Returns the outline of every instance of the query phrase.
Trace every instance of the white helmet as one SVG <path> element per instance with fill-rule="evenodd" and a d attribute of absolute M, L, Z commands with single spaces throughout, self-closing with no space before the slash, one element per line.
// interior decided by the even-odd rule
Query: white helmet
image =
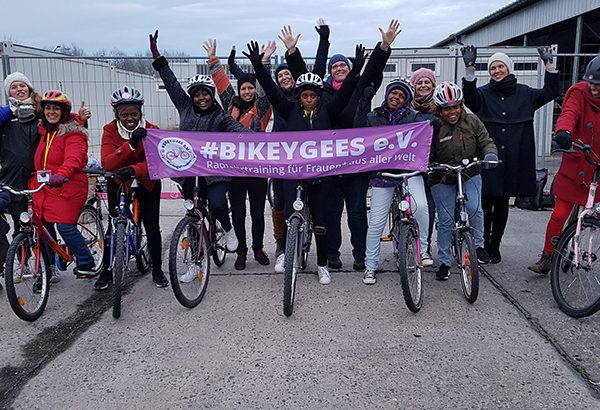
<path fill-rule="evenodd" d="M 301 88 L 310 87 L 316 89 L 320 93 L 323 88 L 323 82 L 320 76 L 311 72 L 307 72 L 299 76 L 296 81 L 295 88 L 299 93 Z"/>
<path fill-rule="evenodd" d="M 215 84 L 210 76 L 201 74 L 197 74 L 188 80 L 187 89 L 188 94 L 192 97 L 198 88 L 203 88 L 209 91 L 209 92 L 214 99 L 215 91 Z"/>
<path fill-rule="evenodd" d="M 119 88 L 112 93 L 111 100 L 111 105 L 114 107 L 121 104 L 126 103 L 133 103 L 141 105 L 144 103 L 144 98 L 141 92 L 134 88 L 125 85 Z"/>
<path fill-rule="evenodd" d="M 436 86 L 433 96 L 433 100 L 436 105 L 440 107 L 450 107 L 458 105 L 462 103 L 463 99 L 463 93 L 460 87 L 456 84 L 448 81 L 444 81 L 444 82 Z"/>

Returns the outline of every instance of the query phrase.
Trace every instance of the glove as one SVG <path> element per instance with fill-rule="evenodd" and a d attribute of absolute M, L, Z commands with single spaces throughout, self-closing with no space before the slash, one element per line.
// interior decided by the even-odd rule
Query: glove
<path fill-rule="evenodd" d="M 490 161 L 493 162 L 497 162 L 498 158 L 497 154 L 493 153 L 488 153 L 484 155 L 484 160 L 483 167 L 486 169 L 491 169 L 496 167 L 498 163 L 489 163 Z"/>
<path fill-rule="evenodd" d="M 460 49 L 464 63 L 465 63 L 465 67 L 475 67 L 475 63 L 477 56 L 477 51 L 476 47 L 472 45 L 468 45 Z"/>
<path fill-rule="evenodd" d="M 330 30 L 328 25 L 324 24 L 324 25 L 315 26 L 315 29 L 319 35 L 321 41 L 328 41 L 330 33 Z"/>
<path fill-rule="evenodd" d="M 228 58 L 228 66 L 235 64 L 235 61 L 236 51 L 235 47 L 232 47 L 232 49 Z"/>
<path fill-rule="evenodd" d="M 258 42 L 254 41 L 249 42 L 247 45 L 249 51 L 248 53 L 244 52 L 242 52 L 244 56 L 246 56 L 255 67 L 262 65 L 262 58 L 264 54 L 259 52 L 259 47 Z"/>
<path fill-rule="evenodd" d="M 359 75 L 366 61 L 368 56 L 362 44 L 357 44 L 355 51 L 355 57 L 349 59 L 352 63 L 352 67 L 351 72 L 356 75 Z"/>
<path fill-rule="evenodd" d="M 122 181 L 120 182 L 125 182 L 135 176 L 135 172 L 133 168 L 128 166 L 129 167 L 124 167 L 119 169 L 116 173 L 117 177 Z"/>
<path fill-rule="evenodd" d="M 144 128 L 139 127 L 141 128 L 138 128 L 133 131 L 129 141 L 130 146 L 134 149 L 136 149 L 141 139 L 146 138 L 147 134 L 147 130 Z"/>
<path fill-rule="evenodd" d="M 553 63 L 553 58 L 552 49 L 550 48 L 537 48 L 538 52 L 544 64 Z"/>
<path fill-rule="evenodd" d="M 376 92 L 373 82 L 371 84 L 363 89 L 363 100 L 365 100 L 369 101 L 375 96 Z"/>
<path fill-rule="evenodd" d="M 58 175 L 51 175 L 49 178 L 48 184 L 50 187 L 55 188 L 62 187 L 64 184 L 65 177 L 62 176 L 57 174 Z"/>
<path fill-rule="evenodd" d="M 555 136 L 555 140 L 560 149 L 567 150 L 571 148 L 572 146 L 572 137 L 569 131 L 561 130 L 556 132 Z"/>
<path fill-rule="evenodd" d="M 157 47 L 158 31 L 157 29 L 154 34 L 155 35 L 150 34 L 149 37 L 150 44 L 150 48 L 153 59 L 157 59 L 160 55 L 160 54 Z"/>

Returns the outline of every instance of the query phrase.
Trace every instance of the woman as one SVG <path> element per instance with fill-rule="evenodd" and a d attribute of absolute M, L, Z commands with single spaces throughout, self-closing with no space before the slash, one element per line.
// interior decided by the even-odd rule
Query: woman
<path fill-rule="evenodd" d="M 134 177 L 139 181 L 139 185 L 136 189 L 136 195 L 139 201 L 141 218 L 146 232 L 149 253 L 152 261 L 152 278 L 157 287 L 166 287 L 169 283 L 162 270 L 162 241 L 159 223 L 160 205 L 161 181 L 151 181 L 149 177 L 143 144 L 139 141 L 146 136 L 146 130 L 159 128 L 147 121 L 143 116 L 142 108 L 144 101 L 143 95 L 136 89 L 128 86 L 124 86 L 112 92 L 111 103 L 116 118 L 104 126 L 101 145 L 101 155 L 102 167 L 107 171 L 116 172 L 119 180 L 107 179 L 108 208 L 112 218 L 117 216 L 116 209 L 118 205 L 118 193 L 119 183 L 131 186 L 131 181 Z M 104 268 L 94 286 L 97 291 L 107 289 L 112 280 L 112 273 L 109 266 L 110 260 L 110 241 L 106 240 L 104 250 Z M 107 234 L 111 232 L 109 227 Z"/>
<path fill-rule="evenodd" d="M 591 146 L 594 153 L 600 153 L 600 141 L 595 135 L 600 129 L 600 64 L 600 57 L 595 57 L 587 66 L 582 81 L 575 84 L 568 89 L 564 99 L 561 113 L 556 124 L 556 140 L 561 149 L 570 149 L 573 138 Z M 553 251 L 552 238 L 560 236 L 566 221 L 574 205 L 584 206 L 587 199 L 589 188 L 594 172 L 594 167 L 585 160 L 584 154 L 579 151 L 564 153 L 559 170 L 555 178 L 554 193 L 556 197 L 556 202 L 547 227 L 543 251 L 539 261 L 527 268 L 539 274 L 546 274 L 550 271 Z M 595 202 L 600 201 L 600 192 L 597 192 Z"/>
<path fill-rule="evenodd" d="M 258 44 L 252 41 L 248 46 L 249 53 L 243 53 L 252 63 L 258 79 L 273 107 L 283 117 L 286 131 L 301 131 L 331 129 L 333 118 L 341 112 L 348 102 L 356 85 L 361 70 L 366 59 L 364 48 L 360 45 L 356 47 L 355 63 L 343 86 L 337 96 L 327 104 L 321 104 L 320 97 L 323 91 L 323 82 L 318 75 L 311 73 L 302 74 L 296 81 L 295 94 L 298 100 L 289 100 L 275 83 L 261 61 L 263 55 L 259 53 Z M 325 225 L 327 217 L 327 198 L 331 189 L 329 180 L 316 180 L 309 183 L 307 187 L 308 202 L 311 212 L 317 248 L 317 259 L 319 282 L 323 284 L 329 284 L 331 279 L 327 267 L 327 241 Z M 286 217 L 290 216 L 293 211 L 292 204 L 295 198 L 297 181 L 286 180 L 283 184 Z"/>
<path fill-rule="evenodd" d="M 257 96 L 256 78 L 254 74 L 246 74 L 235 62 L 235 46 L 231 52 L 228 61 L 229 71 L 236 77 L 238 92 L 236 96 L 228 77 L 216 54 L 216 40 L 210 40 L 203 45 L 209 56 L 208 63 L 211 76 L 215 83 L 217 92 L 224 107 L 234 120 L 238 121 L 244 126 L 258 132 L 264 132 L 268 124 L 272 111 L 270 103 L 263 92 Z M 233 226 L 238 239 L 237 256 L 234 266 L 236 270 L 245 270 L 246 264 L 248 247 L 246 241 L 246 197 L 249 197 L 250 211 L 252 226 L 252 247 L 255 260 L 261 265 L 269 265 L 270 261 L 263 249 L 264 229 L 265 229 L 264 212 L 267 189 L 267 179 L 251 177 L 233 177 L 229 190 Z M 265 63 L 270 63 L 270 58 L 276 49 L 275 44 L 271 42 L 262 49 L 266 51 L 263 59 Z"/>
<path fill-rule="evenodd" d="M 37 129 L 41 139 L 34 154 L 33 163 L 35 171 L 50 172 L 47 186 L 33 196 L 35 211 L 42 219 L 51 233 L 55 235 L 54 224 L 75 258 L 76 262 L 75 274 L 79 277 L 85 277 L 94 273 L 95 262 L 82 235 L 77 228 L 77 220 L 88 195 L 88 178 L 82 171 L 88 160 L 87 153 L 88 145 L 87 130 L 76 121 L 72 121 L 71 110 L 72 104 L 64 92 L 51 90 L 45 93 L 41 100 L 43 118 Z M 30 189 L 36 189 L 40 184 L 36 175 L 29 180 Z M 34 286 L 34 291 L 41 291 L 41 276 Z"/>
<path fill-rule="evenodd" d="M 429 114 L 429 120 L 436 107 L 433 101 L 433 95 L 436 83 L 435 73 L 430 69 L 422 67 L 411 74 L 410 82 L 416 92 L 411 104 L 413 108 L 417 111 L 424 114 Z"/>
<path fill-rule="evenodd" d="M 466 112 L 463 105 L 463 94 L 459 86 L 450 82 L 444 82 L 436 87 L 433 98 L 437 107 L 436 116 L 441 123 L 432 140 L 430 159 L 431 163 L 442 163 L 452 165 L 460 165 L 464 159 L 484 158 L 485 161 L 498 161 L 497 150 L 484 125 L 475 115 Z M 452 258 L 450 249 L 452 226 L 454 222 L 454 211 L 457 187 L 456 176 L 445 172 L 435 172 L 428 177 L 438 214 L 437 238 L 439 267 L 436 273 L 436 280 L 448 280 Z M 484 255 L 483 222 L 483 212 L 481 206 L 481 177 L 479 167 L 473 167 L 463 173 L 463 188 L 466 199 L 466 206 L 473 231 L 477 255 L 480 261 Z M 495 163 L 487 166 L 494 167 Z"/>
<path fill-rule="evenodd" d="M 154 59 L 152 65 L 158 72 L 164 84 L 169 96 L 179 113 L 180 119 L 179 130 L 184 131 L 234 132 L 251 132 L 225 112 L 215 100 L 215 84 L 209 76 L 203 75 L 196 75 L 189 79 L 186 93 L 171 69 L 165 57 L 160 55 L 157 47 L 158 31 L 149 35 L 151 52 Z M 195 177 L 184 178 L 183 187 L 184 197 L 192 200 L 194 187 L 198 185 L 207 198 L 210 211 L 220 223 L 225 233 L 226 249 L 232 253 L 238 248 L 238 241 L 229 217 L 227 200 L 226 196 L 231 179 L 227 177 L 201 177 L 197 182 Z"/>
<path fill-rule="evenodd" d="M 497 263 L 501 262 L 500 245 L 508 219 L 509 209 L 509 197 L 514 196 L 534 196 L 536 191 L 536 152 L 533 123 L 534 112 L 558 96 L 559 90 L 559 80 L 558 71 L 554 70 L 552 53 L 550 49 L 538 49 L 546 70 L 543 89 L 536 89 L 518 83 L 514 73 L 514 63 L 505 53 L 496 53 L 488 59 L 489 84 L 477 88 L 475 73 L 476 47 L 468 46 L 461 50 L 466 67 L 466 74 L 463 80 L 463 86 L 465 105 L 475 113 L 483 122 L 498 149 L 501 164 L 493 170 L 485 170 L 482 175 L 483 182 L 484 234 L 485 247 L 489 254 L 488 262 Z"/>
<path fill-rule="evenodd" d="M 360 102 L 356 113 L 355 127 L 371 127 L 403 124 L 427 120 L 424 116 L 412 108 L 413 92 L 411 85 L 402 79 L 397 79 L 390 82 L 386 88 L 384 100 L 381 106 L 370 112 L 371 99 L 375 93 L 374 87 L 367 87 L 364 91 L 364 97 Z M 379 263 L 380 245 L 380 239 L 387 221 L 390 207 L 395 189 L 395 183 L 374 176 L 369 180 L 372 187 L 371 206 L 366 242 L 365 270 L 363 279 L 363 283 L 369 285 L 376 283 L 376 272 Z M 409 179 L 409 188 L 413 199 L 412 206 L 419 228 L 420 233 L 421 249 L 425 250 L 421 256 L 422 264 L 429 267 L 434 263 L 426 251 L 428 247 L 428 203 L 426 197 L 423 176 L 417 176 Z M 395 169 L 388 172 L 403 172 Z"/>

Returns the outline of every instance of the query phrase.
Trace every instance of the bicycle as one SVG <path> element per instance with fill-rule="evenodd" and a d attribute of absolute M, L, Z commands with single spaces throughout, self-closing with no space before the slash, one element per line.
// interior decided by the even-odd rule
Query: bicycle
<path fill-rule="evenodd" d="M 421 244 L 418 224 L 413 213 L 413 203 L 408 184 L 409 178 L 421 175 L 420 171 L 406 173 L 394 174 L 385 172 L 377 173 L 381 178 L 398 181 L 395 187 L 390 212 L 391 227 L 390 234 L 394 244 L 394 255 L 396 259 L 396 265 L 399 273 L 404 300 L 409 310 L 415 313 L 421 309 L 423 301 L 422 270 L 421 259 Z"/>
<path fill-rule="evenodd" d="M 194 190 L 193 200 L 187 200 L 183 203 L 187 213 L 177 224 L 172 237 L 169 250 L 169 273 L 174 294 L 179 303 L 188 308 L 193 308 L 201 302 L 207 289 L 210 272 L 210 260 L 211 256 L 216 266 L 223 266 L 227 251 L 225 245 L 225 233 L 220 223 L 212 214 L 208 208 L 205 199 L 200 198 L 198 186 Z"/>
<path fill-rule="evenodd" d="M 7 253 L 5 271 L 5 283 L 7 295 L 11 308 L 18 317 L 26 321 L 35 321 L 43 314 L 49 297 L 49 288 L 48 273 L 51 268 L 49 250 L 56 254 L 55 265 L 59 270 L 65 270 L 75 260 L 66 245 L 54 239 L 39 216 L 35 213 L 33 205 L 33 194 L 44 188 L 47 183 L 43 183 L 34 190 L 18 190 L 6 185 L 0 185 L 0 190 L 5 190 L 17 196 L 25 196 L 27 200 L 27 211 L 21 213 L 20 218 L 21 229 L 10 244 Z M 102 246 L 104 240 L 102 228 L 97 229 L 101 224 L 95 213 L 91 214 L 83 208 L 79 216 L 78 226 L 84 237 L 89 248 L 93 255 L 98 246 Z M 98 274 L 103 268 L 101 256 L 99 260 L 95 257 L 96 263 L 92 277 Z M 39 285 L 40 289 L 33 289 Z"/>
<path fill-rule="evenodd" d="M 293 203 L 294 212 L 290 216 L 286 222 L 287 228 L 286 242 L 284 255 L 284 282 L 283 309 L 284 315 L 289 317 L 293 312 L 293 307 L 295 298 L 296 278 L 298 269 L 303 270 L 306 268 L 312 240 L 312 222 L 310 216 L 310 212 L 306 197 L 303 193 L 305 186 L 304 181 L 298 181 L 296 192 L 296 198 Z"/>
<path fill-rule="evenodd" d="M 468 302 L 472 304 L 477 300 L 479 289 L 479 266 L 473 234 L 473 229 L 470 225 L 465 196 L 463 190 L 463 172 L 472 167 L 481 165 L 485 163 L 490 164 L 497 164 L 502 161 L 485 161 L 474 158 L 472 162 L 465 158 L 462 165 L 436 164 L 431 165 L 430 171 L 448 171 L 456 174 L 457 178 L 457 191 L 454 214 L 454 223 L 452 228 L 451 251 L 457 263 L 461 270 L 461 286 L 465 297 Z"/>
<path fill-rule="evenodd" d="M 586 161 L 595 167 L 593 178 L 589 186 L 588 195 L 585 206 L 578 211 L 575 220 L 569 222 L 563 231 L 554 250 L 550 274 L 553 297 L 562 311 L 570 316 L 578 318 L 591 315 L 600 310 L 600 269 L 594 271 L 596 263 L 600 254 L 600 221 L 598 217 L 600 210 L 600 204 L 594 202 L 600 174 L 600 160 L 595 160 L 591 157 L 592 149 L 590 145 L 578 143 L 572 145 L 583 153 Z M 574 212 L 580 208 L 576 206 Z"/>

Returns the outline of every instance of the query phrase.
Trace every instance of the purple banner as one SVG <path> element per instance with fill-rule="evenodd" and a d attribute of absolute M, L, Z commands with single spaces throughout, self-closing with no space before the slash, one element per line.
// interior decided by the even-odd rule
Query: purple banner
<path fill-rule="evenodd" d="M 144 144 L 150 177 L 154 179 L 190 176 L 231 176 L 266 177 L 278 179 L 307 179 L 335 175 L 390 169 L 426 171 L 433 130 L 429 121 L 395 126 L 317 131 L 258 133 L 219 133 L 170 131 L 149 129 Z"/>

